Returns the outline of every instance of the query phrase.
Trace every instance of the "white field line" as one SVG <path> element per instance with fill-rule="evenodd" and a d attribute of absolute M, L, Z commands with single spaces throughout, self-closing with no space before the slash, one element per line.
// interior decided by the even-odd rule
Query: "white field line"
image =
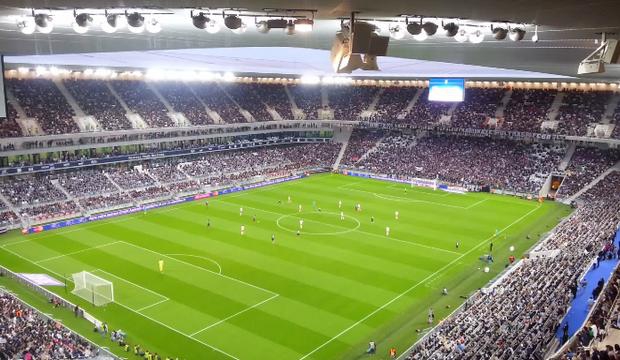
<path fill-rule="evenodd" d="M 205 342 L 195 338 L 190 335 L 185 333 L 162 322 L 140 312 L 119 302 L 113 302 L 122 307 L 166 328 L 170 330 L 188 338 L 192 340 L 216 351 L 231 358 L 236 360 L 240 360 L 240 359 L 216 347 Z M 29 259 L 13 251 L 8 249 L 3 246 L 2 248 L 6 251 L 11 253 L 21 258 L 26 261 L 31 263 L 61 278 L 66 279 L 72 282 L 72 280 L 42 265 L 34 263 Z"/>
<path fill-rule="evenodd" d="M 441 197 L 447 197 L 457 193 L 453 193 L 442 191 L 438 192 L 435 190 L 432 192 L 417 190 L 418 186 L 411 187 L 411 184 L 401 183 L 396 183 L 391 185 L 387 186 L 387 188 L 399 190 L 403 191 L 402 190 L 406 189 L 407 192 L 417 193 Z M 466 194 L 460 194 L 458 195 L 466 196 Z"/>
<path fill-rule="evenodd" d="M 148 305 L 139 309 L 135 310 L 138 312 L 144 311 L 145 310 L 156 306 L 165 302 L 169 301 L 169 299 L 167 298 L 162 300 L 161 300 L 150 305 Z"/>
<path fill-rule="evenodd" d="M 165 254 L 165 255 L 174 257 L 175 256 L 181 256 L 197 258 L 203 259 L 211 262 L 217 266 L 219 274 L 222 274 L 222 268 L 220 264 L 216 261 L 210 258 L 203 256 L 188 254 Z"/>
<path fill-rule="evenodd" d="M 489 198 L 484 198 L 486 199 L 483 199 L 471 205 L 470 205 L 464 209 L 470 209 L 476 206 L 489 200 Z"/>
<path fill-rule="evenodd" d="M 184 264 L 197 269 L 211 273 L 216 275 L 248 286 L 268 293 L 272 295 L 280 295 L 272 291 L 259 286 L 248 283 L 239 279 L 235 278 L 222 274 L 216 272 L 181 260 L 175 258 L 152 250 L 124 241 L 119 241 L 121 242 L 134 247 L 165 257 Z"/>
<path fill-rule="evenodd" d="M 92 250 L 101 248 L 113 245 L 120 242 L 121 241 L 116 241 L 92 247 L 91 247 L 77 251 L 56 256 L 37 261 L 34 263 L 38 264 L 49 261 L 54 260 L 73 255 L 85 252 Z"/>
<path fill-rule="evenodd" d="M 403 240 L 392 237 L 387 237 L 383 235 L 362 231 L 358 229 L 355 229 L 350 232 L 356 232 L 377 237 L 388 240 L 402 243 L 407 244 L 413 246 L 420 247 L 443 252 L 460 255 L 462 253 L 440 248 L 426 245 L 418 243 L 411 241 Z M 311 222 L 326 225 L 337 228 L 349 229 L 344 227 L 301 217 L 297 215 L 299 213 L 292 213 L 288 214 L 271 211 L 244 205 L 245 208 L 252 209 L 276 215 L 280 215 L 287 216 L 294 218 L 302 219 L 303 218 L 305 222 Z M 221 199 L 220 198 L 220 202 L 229 205 L 236 206 L 239 204 L 226 202 Z M 311 233 L 306 235 L 312 235 Z"/>
<path fill-rule="evenodd" d="M 397 196 L 375 193 L 377 192 L 370 192 L 362 190 L 350 189 L 353 191 L 364 192 L 372 194 L 376 197 L 384 200 L 404 202 L 415 203 L 426 203 L 441 206 L 459 209 L 467 209 L 467 207 L 460 206 L 431 201 L 415 199 L 410 199 Z"/>
<path fill-rule="evenodd" d="M 100 272 L 110 276 L 121 280 L 139 288 L 143 290 L 151 293 L 161 298 L 162 299 L 169 300 L 169 298 L 152 290 L 151 290 L 140 285 L 134 283 L 126 279 L 113 274 L 101 269 L 96 269 L 91 271 L 91 273 L 95 273 Z"/>
<path fill-rule="evenodd" d="M 190 336 L 194 336 L 207 330 L 218 325 L 227 321 L 230 319 L 239 315 L 255 308 L 279 296 L 280 295 L 276 294 L 256 304 L 238 312 L 218 321 L 203 328 L 191 334 L 190 335 Z"/>
<path fill-rule="evenodd" d="M 495 237 L 495 234 L 483 241 L 473 248 L 463 254 L 449 263 L 443 266 L 435 272 L 419 282 L 415 284 L 370 313 L 352 325 L 346 328 L 336 335 L 322 344 L 299 359 L 302 360 L 307 358 L 347 332 L 382 310 L 430 279 L 451 266 L 462 258 L 484 245 Z M 536 207 L 510 224 L 499 231 L 498 234 L 503 232 L 525 218 L 540 208 Z"/>

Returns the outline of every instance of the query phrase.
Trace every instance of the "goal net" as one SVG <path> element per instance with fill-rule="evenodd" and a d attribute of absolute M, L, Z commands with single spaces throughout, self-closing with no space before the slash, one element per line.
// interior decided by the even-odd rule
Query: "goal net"
<path fill-rule="evenodd" d="M 114 301 L 113 283 L 90 273 L 85 271 L 71 275 L 75 286 L 72 293 L 90 302 L 96 306 L 101 306 Z"/>

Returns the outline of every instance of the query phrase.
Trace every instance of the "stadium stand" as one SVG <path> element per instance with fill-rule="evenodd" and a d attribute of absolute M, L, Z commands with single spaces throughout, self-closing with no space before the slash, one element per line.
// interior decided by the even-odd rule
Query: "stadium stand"
<path fill-rule="evenodd" d="M 73 118 L 75 114 L 58 88 L 51 79 L 38 78 L 36 79 L 7 79 L 6 86 L 14 95 L 24 110 L 27 116 L 38 119 L 43 130 L 48 134 L 61 134 L 77 132 L 79 131 L 78 127 Z"/>
<path fill-rule="evenodd" d="M 559 124 L 559 133 L 569 135 L 583 136 L 587 135 L 587 128 L 589 123 L 600 123 L 607 103 L 611 95 L 611 92 L 602 92 L 594 91 L 590 92 L 574 90 L 565 92 L 566 94 L 558 116 Z"/>
<path fill-rule="evenodd" d="M 247 121 L 243 115 L 239 112 L 239 107 L 221 87 L 214 83 L 202 84 L 204 83 L 189 84 L 200 99 L 212 110 L 219 114 L 223 121 L 229 123 L 242 123 Z"/>
<path fill-rule="evenodd" d="M 154 84 L 158 90 L 167 101 L 171 104 L 175 111 L 183 113 L 192 125 L 206 125 L 213 124 L 213 121 L 207 113 L 204 106 L 200 103 L 194 94 L 186 84 L 181 82 L 158 82 Z"/>
<path fill-rule="evenodd" d="M 290 85 L 288 87 L 293 98 L 298 108 L 302 110 L 307 119 L 319 119 L 318 110 L 322 108 L 321 87 L 317 86 L 299 85 Z"/>
<path fill-rule="evenodd" d="M 0 356 L 5 359 L 85 359 L 94 358 L 98 355 L 98 351 L 92 344 L 65 328 L 61 324 L 43 316 L 12 295 L 0 290 L 0 338 L 4 340 L 0 349 Z"/>
<path fill-rule="evenodd" d="M 467 90 L 464 101 L 458 104 L 451 118 L 451 126 L 461 128 L 483 128 L 487 127 L 486 120 L 491 117 L 495 117 L 497 109 L 504 95 L 504 89 L 495 89 L 471 88 Z"/>
<path fill-rule="evenodd" d="M 360 116 L 362 111 L 367 110 L 369 106 L 379 91 L 379 88 L 370 86 L 333 86 L 327 88 L 329 99 L 329 106 L 334 112 L 334 119 L 355 120 Z"/>
<path fill-rule="evenodd" d="M 105 82 L 97 80 L 64 80 L 64 85 L 71 94 L 83 111 L 88 115 L 94 116 L 104 130 L 111 131 L 132 129 L 131 124 L 125 115 L 125 111 L 122 106 L 107 87 Z"/>
<path fill-rule="evenodd" d="M 397 122 L 399 118 L 405 115 L 405 111 L 410 102 L 413 100 L 416 94 L 420 89 L 416 87 L 386 87 L 381 95 L 375 110 L 376 114 L 372 117 L 377 121 L 386 120 Z"/>
<path fill-rule="evenodd" d="M 558 197 L 567 197 L 574 194 L 597 177 L 604 171 L 620 160 L 620 151 L 614 150 L 603 151 L 595 148 L 577 148 L 566 171 L 566 177 L 561 186 L 558 192 Z"/>
<path fill-rule="evenodd" d="M 505 109 L 504 116 L 504 124 L 503 128 L 514 131 L 533 132 L 541 132 L 541 123 L 547 119 L 547 114 L 557 94 L 557 90 L 523 89 L 513 89 L 510 100 Z"/>
<path fill-rule="evenodd" d="M 438 122 L 442 115 L 446 115 L 451 105 L 450 103 L 432 102 L 428 100 L 428 89 L 424 89 L 424 90 L 411 110 L 406 115 L 403 119 L 405 123 L 416 126 L 423 126 L 434 125 Z"/>
<path fill-rule="evenodd" d="M 112 86 L 125 102 L 132 111 L 140 115 L 145 122 L 151 127 L 172 127 L 176 125 L 168 115 L 168 111 L 157 97 L 147 86 L 145 82 L 129 80 L 115 80 L 110 82 Z"/>
<path fill-rule="evenodd" d="M 7 118 L 0 121 L 0 138 L 15 137 L 22 136 L 22 132 L 17 122 L 16 123 L 17 113 L 11 103 L 7 103 Z"/>
<path fill-rule="evenodd" d="M 255 84 L 249 84 L 241 83 L 239 84 L 222 84 L 222 89 L 229 94 L 231 98 L 239 104 L 252 115 L 255 121 L 272 121 L 273 119 L 261 97 L 259 94 L 259 86 Z"/>
<path fill-rule="evenodd" d="M 265 104 L 275 110 L 283 120 L 289 120 L 294 119 L 292 111 L 292 106 L 283 86 L 285 85 L 277 84 L 261 83 L 253 85 L 255 93 L 259 94 Z"/>
<path fill-rule="evenodd" d="M 489 186 L 519 193 L 533 193 L 538 191 L 549 173 L 556 168 L 565 148 L 538 144 L 530 145 L 521 143 L 483 138 L 471 138 L 447 136 L 428 136 L 416 140 L 410 135 L 394 134 L 384 139 L 374 152 L 356 164 L 356 167 L 376 173 L 402 177 L 419 177 L 433 179 L 437 177 L 450 183 L 478 187 Z"/>

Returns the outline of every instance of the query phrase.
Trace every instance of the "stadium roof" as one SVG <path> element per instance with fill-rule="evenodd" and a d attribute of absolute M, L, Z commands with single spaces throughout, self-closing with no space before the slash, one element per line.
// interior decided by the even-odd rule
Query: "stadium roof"
<path fill-rule="evenodd" d="M 312 75 L 327 76 L 333 74 L 329 60 L 329 52 L 325 50 L 286 47 L 268 48 L 252 47 L 248 48 L 225 48 L 135 51 L 24 56 L 9 56 L 5 58 L 6 63 L 36 65 L 65 65 L 91 67 L 174 70 L 188 70 L 247 73 L 258 74 Z M 565 76 L 527 71 L 480 66 L 458 64 L 393 57 L 383 57 L 381 61 L 381 71 L 363 71 L 359 70 L 348 76 L 364 76 L 402 78 L 455 77 L 498 79 L 568 79 Z"/>
<path fill-rule="evenodd" d="M 183 49 L 267 47 L 272 51 L 274 47 L 315 49 L 326 50 L 330 48 L 341 17 L 349 15 L 351 11 L 360 11 L 359 16 L 374 19 L 393 19 L 403 13 L 433 17 L 454 18 L 530 24 L 524 40 L 519 42 L 486 40 L 480 44 L 460 43 L 444 36 L 434 36 L 421 43 L 413 39 L 391 40 L 388 55 L 392 57 L 528 71 L 569 76 L 576 76 L 577 64 L 597 47 L 601 32 L 620 34 L 620 23 L 616 15 L 620 12 L 620 0 L 529 0 L 490 2 L 486 0 L 471 0 L 465 1 L 443 0 L 429 1 L 413 0 L 212 0 L 205 4 L 191 0 L 72 0 L 47 0 L 43 3 L 29 0 L 4 0 L 0 6 L 0 50 L 7 55 L 23 55 Z M 261 35 L 250 25 L 246 33 L 239 35 L 226 31 L 210 34 L 192 27 L 189 11 L 198 5 L 207 5 L 211 8 L 238 7 L 256 11 L 266 8 L 308 8 L 317 10 L 315 29 L 312 33 L 289 36 L 280 31 Z M 82 8 L 149 8 L 146 10 L 169 12 L 160 19 L 164 30 L 157 34 L 131 34 L 126 29 L 110 35 L 96 29 L 80 36 L 73 31 L 70 24 L 75 6 Z M 51 34 L 22 35 L 16 27 L 16 17 L 26 15 L 33 5 L 51 9 L 56 23 Z M 586 76 L 595 79 L 620 81 L 620 65 L 610 65 L 604 74 Z M 538 24 L 539 43 L 531 42 L 532 24 Z M 380 59 L 379 66 L 387 72 L 386 59 Z M 246 61 L 254 61 L 251 54 L 246 54 Z"/>

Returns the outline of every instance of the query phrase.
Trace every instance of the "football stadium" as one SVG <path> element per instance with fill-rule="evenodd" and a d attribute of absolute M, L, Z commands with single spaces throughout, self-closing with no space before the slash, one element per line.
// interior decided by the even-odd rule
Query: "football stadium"
<path fill-rule="evenodd" d="M 120 1 L 6 0 L 0 8 L 0 360 L 92 359 L 105 360 L 264 360 L 465 360 L 620 359 L 620 30 L 618 1 L 508 2 L 339 1 L 335 0 Z"/>

